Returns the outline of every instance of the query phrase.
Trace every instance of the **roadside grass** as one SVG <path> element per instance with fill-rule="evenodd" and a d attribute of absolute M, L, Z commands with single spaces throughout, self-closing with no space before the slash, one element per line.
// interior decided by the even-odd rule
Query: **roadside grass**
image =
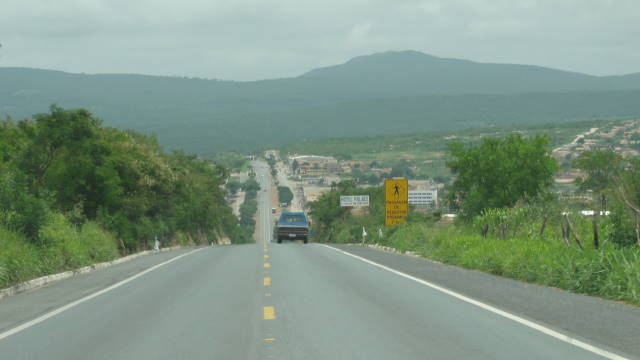
<path fill-rule="evenodd" d="M 540 229 L 539 224 L 529 222 L 521 226 L 521 230 L 510 233 L 503 237 L 490 233 L 486 238 L 481 236 L 476 228 L 468 224 L 460 223 L 441 225 L 430 223 L 426 220 L 414 219 L 394 228 L 385 228 L 370 215 L 358 218 L 349 217 L 343 221 L 337 221 L 316 240 L 343 243 L 362 243 L 362 226 L 366 228 L 368 235 L 366 242 L 390 247 L 402 252 L 411 251 L 423 257 L 444 263 L 533 283 L 624 302 L 640 306 L 640 248 L 619 246 L 607 241 L 598 250 L 588 241 L 590 232 L 590 220 L 574 218 L 573 223 L 577 232 L 583 241 L 584 250 L 580 250 L 573 242 L 568 246 L 563 243 L 559 227 L 551 223 L 543 235 L 530 235 L 530 227 Z M 378 237 L 378 229 L 382 229 L 383 237 Z"/>
<path fill-rule="evenodd" d="M 454 225 L 442 227 L 423 224 L 408 223 L 402 225 L 390 236 L 378 243 L 403 251 L 414 251 L 424 257 L 450 264 L 515 279 L 568 290 L 576 292 L 640 305 L 640 249 L 633 247 L 617 247 L 613 245 L 608 245 L 598 251 L 591 246 L 585 246 L 585 250 L 581 250 L 574 246 L 568 247 L 552 236 L 538 237 L 515 236 L 504 239 L 491 237 L 485 238 L 460 226 Z"/>
<path fill-rule="evenodd" d="M 112 235 L 99 227 L 96 223 L 87 222 L 79 229 L 69 223 L 61 214 L 52 214 L 47 224 L 41 230 L 37 245 L 29 242 L 23 235 L 0 228 L 0 288 L 8 287 L 37 277 L 115 259 L 119 256 L 117 242 Z"/>
<path fill-rule="evenodd" d="M 42 262 L 40 254 L 35 246 L 27 242 L 25 238 L 15 233 L 0 228 L 0 267 L 4 268 L 4 275 L 0 281 L 0 287 L 3 288 L 36 277 L 40 274 L 44 274 L 42 267 Z"/>

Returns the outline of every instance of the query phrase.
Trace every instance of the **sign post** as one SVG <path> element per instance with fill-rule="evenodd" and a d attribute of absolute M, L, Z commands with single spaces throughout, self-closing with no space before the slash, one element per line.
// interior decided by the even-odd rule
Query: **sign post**
<path fill-rule="evenodd" d="M 394 226 L 404 222 L 405 218 L 408 214 L 408 179 L 385 179 L 385 226 Z"/>

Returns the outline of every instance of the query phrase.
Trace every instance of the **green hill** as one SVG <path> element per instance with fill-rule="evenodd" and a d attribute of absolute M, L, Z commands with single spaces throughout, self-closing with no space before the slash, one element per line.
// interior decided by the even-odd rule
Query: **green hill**
<path fill-rule="evenodd" d="M 158 134 L 159 141 L 167 147 L 202 153 L 229 150 L 249 151 L 262 146 L 298 142 L 302 140 L 344 136 L 393 134 L 497 125 L 525 124 L 582 119 L 640 116 L 640 74 L 599 77 L 526 65 L 486 64 L 464 60 L 446 59 L 411 51 L 381 53 L 355 58 L 343 64 L 314 70 L 295 78 L 242 82 L 122 74 L 104 75 L 71 74 L 57 71 L 17 68 L 0 68 L 0 116 L 7 115 L 17 119 L 29 117 L 34 113 L 45 112 L 52 103 L 68 108 L 84 107 L 103 119 L 106 125 Z"/>

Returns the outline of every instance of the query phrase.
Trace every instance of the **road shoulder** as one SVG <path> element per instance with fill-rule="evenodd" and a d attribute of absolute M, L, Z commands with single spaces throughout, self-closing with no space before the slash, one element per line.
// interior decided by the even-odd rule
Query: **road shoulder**
<path fill-rule="evenodd" d="M 99 270 L 74 276 L 63 280 L 53 282 L 43 287 L 19 293 L 0 300 L 0 332 L 10 329 L 52 310 L 56 309 L 76 300 L 107 287 L 165 261 L 193 250 L 193 248 L 187 247 L 149 254 Z"/>
<path fill-rule="evenodd" d="M 603 299 L 572 293 L 566 291 L 523 282 L 466 269 L 434 262 L 427 259 L 385 252 L 358 245 L 331 244 L 331 246 L 399 271 L 433 283 L 501 309 L 529 319 L 564 333 L 580 337 L 587 341 L 615 351 L 620 351 L 640 358 L 640 325 L 640 308 Z"/>

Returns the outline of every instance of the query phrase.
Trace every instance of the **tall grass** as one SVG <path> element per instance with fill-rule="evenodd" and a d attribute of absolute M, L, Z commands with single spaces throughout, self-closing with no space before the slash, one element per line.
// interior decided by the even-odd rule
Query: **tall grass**
<path fill-rule="evenodd" d="M 43 274 L 41 258 L 37 248 L 31 244 L 27 242 L 25 238 L 15 233 L 0 228 L 0 267 L 4 268 L 4 275 L 0 280 L 0 287 L 5 287 L 36 277 L 41 274 Z"/>
<path fill-rule="evenodd" d="M 620 247 L 609 245 L 599 250 L 587 245 L 583 251 L 574 246 L 568 247 L 557 238 L 532 236 L 515 236 L 504 239 L 492 237 L 485 238 L 467 228 L 460 226 L 439 227 L 422 224 L 409 223 L 402 226 L 382 243 L 402 251 L 414 251 L 425 257 L 447 263 L 533 283 L 556 287 L 576 292 L 629 302 L 640 306 L 640 249 L 636 247 Z"/>
<path fill-rule="evenodd" d="M 599 249 L 595 249 L 592 241 L 592 224 L 589 218 L 574 215 L 570 218 L 574 230 L 582 241 L 585 250 L 580 250 L 572 238 L 568 247 L 563 240 L 558 219 L 548 219 L 544 233 L 540 235 L 542 217 L 531 209 L 512 209 L 505 213 L 495 212 L 471 224 L 461 222 L 449 225 L 436 225 L 425 219 L 413 219 L 397 227 L 385 229 L 373 216 L 351 217 L 335 220 L 317 240 L 344 243 L 362 241 L 362 226 L 369 234 L 366 241 L 392 247 L 402 252 L 411 251 L 428 258 L 454 265 L 529 282 L 560 288 L 576 292 L 640 305 L 640 248 L 633 246 L 620 246 L 609 240 L 612 224 L 606 219 L 602 219 L 600 225 L 601 244 Z M 480 236 L 480 228 L 487 222 L 492 224 L 486 237 Z M 378 237 L 377 228 L 383 228 L 383 238 Z"/>
<path fill-rule="evenodd" d="M 96 223 L 87 222 L 79 229 L 72 225 L 61 214 L 51 214 L 46 225 L 41 229 L 38 240 L 38 244 L 33 244 L 20 234 L 0 228 L 0 289 L 37 277 L 61 271 L 70 270 L 100 262 L 112 260 L 118 257 L 118 248 L 115 238 L 109 233 L 100 228 Z"/>

